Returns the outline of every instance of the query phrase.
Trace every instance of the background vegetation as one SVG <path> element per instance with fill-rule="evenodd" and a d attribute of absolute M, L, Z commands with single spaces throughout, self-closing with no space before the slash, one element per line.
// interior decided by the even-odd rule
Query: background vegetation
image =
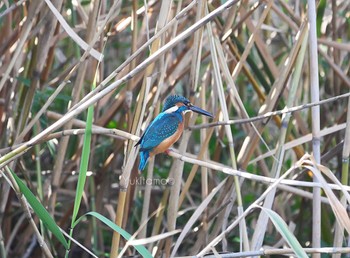
<path fill-rule="evenodd" d="M 346 0 L 294 1 L 275 0 L 271 1 L 76 1 L 48 0 L 42 1 L 0 1 L 0 168 L 0 257 L 114 257 L 126 255 L 136 255 L 161 257 L 209 254 L 216 257 L 239 257 L 261 255 L 329 256 L 340 257 L 342 253 L 350 253 L 348 245 L 350 226 L 347 206 L 350 199 L 348 181 L 350 143 L 348 101 L 349 96 L 350 6 Z M 161 111 L 163 100 L 170 94 L 178 94 L 188 97 L 194 104 L 214 113 L 215 119 L 186 114 L 186 129 L 181 139 L 168 156 L 161 154 L 150 160 L 147 170 L 138 174 L 138 149 L 133 147 L 148 124 Z"/>

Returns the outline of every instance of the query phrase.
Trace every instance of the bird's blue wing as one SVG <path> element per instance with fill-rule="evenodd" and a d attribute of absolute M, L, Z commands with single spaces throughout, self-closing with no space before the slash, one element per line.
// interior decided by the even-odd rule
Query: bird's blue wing
<path fill-rule="evenodd" d="M 180 122 L 182 122 L 182 117 L 175 114 L 161 113 L 155 119 L 147 128 L 145 132 L 142 136 L 140 140 L 140 151 L 151 150 L 157 146 L 166 139 L 175 133 L 178 128 Z"/>

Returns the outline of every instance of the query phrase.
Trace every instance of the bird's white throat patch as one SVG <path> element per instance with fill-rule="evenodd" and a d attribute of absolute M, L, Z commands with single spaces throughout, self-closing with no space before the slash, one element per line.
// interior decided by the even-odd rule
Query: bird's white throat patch
<path fill-rule="evenodd" d="M 178 110 L 179 108 L 180 107 L 176 105 L 164 111 L 164 113 L 172 113 Z M 185 110 L 181 112 L 184 114 L 188 112 L 191 112 L 191 110 Z"/>
<path fill-rule="evenodd" d="M 179 107 L 176 105 L 164 111 L 166 113 L 172 113 L 178 110 Z"/>

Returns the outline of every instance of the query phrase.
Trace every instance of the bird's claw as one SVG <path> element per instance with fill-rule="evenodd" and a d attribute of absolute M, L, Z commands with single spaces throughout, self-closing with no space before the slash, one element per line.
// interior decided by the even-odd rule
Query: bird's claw
<path fill-rule="evenodd" d="M 170 151 L 171 152 L 175 151 L 171 148 L 169 148 L 164 152 L 168 155 L 170 155 Z"/>

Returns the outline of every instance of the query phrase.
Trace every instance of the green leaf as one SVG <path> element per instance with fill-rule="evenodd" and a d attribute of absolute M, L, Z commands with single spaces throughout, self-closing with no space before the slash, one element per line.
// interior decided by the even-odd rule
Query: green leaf
<path fill-rule="evenodd" d="M 73 226 L 73 228 L 85 217 L 89 215 L 94 217 L 96 218 L 112 229 L 120 234 L 124 239 L 129 240 L 132 236 L 127 232 L 123 229 L 107 218 L 100 214 L 96 212 L 89 212 L 85 214 L 78 219 L 76 221 Z M 134 247 L 142 256 L 147 258 L 151 258 L 152 256 L 147 249 L 143 246 L 139 245 L 135 245 Z"/>
<path fill-rule="evenodd" d="M 91 140 L 92 130 L 93 110 L 93 106 L 88 107 L 88 111 L 86 123 L 86 128 L 84 136 L 84 141 L 81 160 L 80 164 L 80 168 L 78 180 L 76 193 L 73 212 L 72 219 L 72 224 L 75 221 L 78 213 L 83 193 L 86 180 L 86 175 L 88 167 L 89 161 L 90 152 Z"/>
<path fill-rule="evenodd" d="M 29 87 L 31 83 L 31 80 L 28 78 L 26 78 L 22 76 L 17 76 L 16 79 L 24 85 L 24 86 Z"/>
<path fill-rule="evenodd" d="M 115 120 L 111 120 L 107 123 L 106 128 L 111 128 L 112 129 L 117 128 L 117 122 Z"/>
<path fill-rule="evenodd" d="M 308 256 L 296 238 L 289 230 L 287 225 L 281 217 L 275 212 L 269 209 L 264 208 L 260 207 L 264 212 L 266 212 L 278 231 L 287 242 L 292 249 L 298 257 L 308 258 Z"/>
<path fill-rule="evenodd" d="M 316 27 L 317 33 L 317 37 L 320 37 L 321 34 L 321 30 L 322 22 L 324 15 L 327 1 L 325 0 L 320 0 L 317 10 Z"/>
<path fill-rule="evenodd" d="M 57 225 L 54 220 L 43 206 L 37 199 L 33 193 L 31 191 L 14 172 L 11 169 L 11 172 L 19 187 L 21 192 L 26 198 L 28 202 L 34 211 L 35 213 L 40 219 L 47 227 L 56 237 L 63 245 L 67 250 L 68 248 L 68 244 L 65 238 Z"/>

